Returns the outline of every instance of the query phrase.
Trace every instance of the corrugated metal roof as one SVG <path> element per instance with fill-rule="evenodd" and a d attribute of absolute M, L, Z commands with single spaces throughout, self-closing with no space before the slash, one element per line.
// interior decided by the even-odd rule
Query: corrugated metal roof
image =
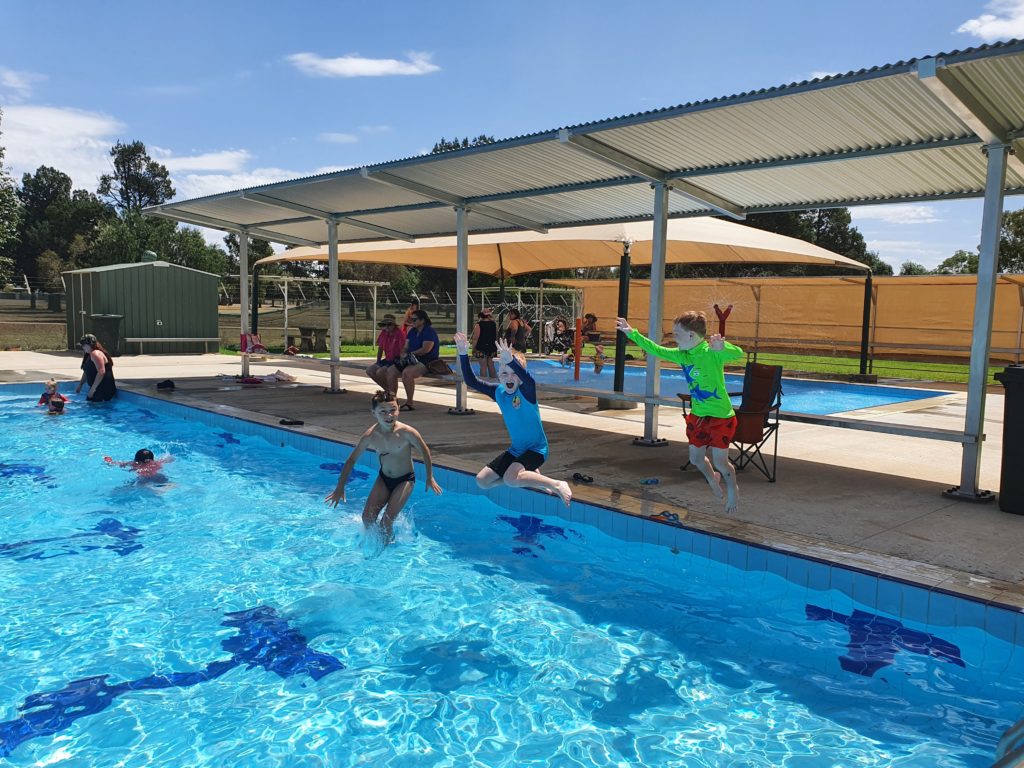
<path fill-rule="evenodd" d="M 491 144 L 433 155 L 425 155 L 154 207 L 146 212 L 226 230 L 252 226 L 255 235 L 280 242 L 323 243 L 326 239 L 325 215 L 343 217 L 338 234 L 343 242 L 378 240 L 398 232 L 415 238 L 455 233 L 454 203 L 478 208 L 468 218 L 471 232 L 519 228 L 524 222 L 546 227 L 650 218 L 653 207 L 650 177 L 685 180 L 704 202 L 670 194 L 670 216 L 708 215 L 725 206 L 744 212 L 982 196 L 986 169 L 981 137 L 917 75 L 932 62 L 916 59 L 835 76 L 522 136 Z M 1024 134 L 1024 40 L 931 56 L 943 77 L 987 112 L 995 133 L 1019 144 Z M 1007 192 L 1024 193 L 1023 151 L 1007 168 Z M 614 162 L 594 155 L 594 147 L 614 155 Z"/>
<path fill-rule="evenodd" d="M 180 270 L 184 270 L 214 277 L 218 276 L 204 271 L 164 261 L 156 260 L 158 261 L 150 261 L 131 263 L 109 265 L 73 270 L 63 271 L 62 275 L 82 274 L 115 271 L 134 268 L 147 267 L 172 268 Z"/>

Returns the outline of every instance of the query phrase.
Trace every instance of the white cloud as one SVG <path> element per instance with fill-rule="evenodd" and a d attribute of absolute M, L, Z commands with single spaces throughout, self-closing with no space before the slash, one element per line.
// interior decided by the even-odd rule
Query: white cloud
<path fill-rule="evenodd" d="M 319 134 L 319 139 L 321 141 L 330 143 L 349 144 L 359 142 L 359 136 L 349 133 L 326 132 Z"/>
<path fill-rule="evenodd" d="M 0 66 L 0 102 L 17 103 L 25 100 L 31 95 L 34 83 L 46 79 L 45 75 L 24 71 L 20 71 Z"/>
<path fill-rule="evenodd" d="M 325 58 L 316 54 L 303 52 L 290 55 L 286 59 L 300 71 L 307 75 L 319 77 L 352 77 L 406 75 L 423 75 L 438 71 L 440 67 L 431 62 L 431 53 L 409 52 L 405 61 L 393 59 L 371 59 L 352 54 L 336 58 Z"/>
<path fill-rule="evenodd" d="M 966 21 L 957 28 L 957 32 L 970 34 L 987 42 L 1024 37 L 1024 0 L 994 0 L 986 5 L 988 12 Z"/>
<path fill-rule="evenodd" d="M 250 170 L 243 170 L 235 173 L 211 174 L 189 173 L 173 177 L 178 200 L 207 196 L 229 191 L 268 184 L 305 175 L 299 172 L 277 168 L 258 168 Z"/>
<path fill-rule="evenodd" d="M 161 160 L 172 174 L 189 171 L 219 171 L 234 172 L 242 170 L 251 158 L 251 154 L 246 150 L 224 150 L 197 155 L 177 157 L 169 156 Z"/>
<path fill-rule="evenodd" d="M 111 169 L 109 152 L 117 137 L 124 129 L 124 125 L 113 117 L 100 113 L 68 108 L 21 105 L 13 105 L 5 108 L 3 122 L 3 140 L 7 150 L 6 159 L 17 179 L 25 172 L 34 173 L 40 165 L 47 165 L 67 173 L 72 179 L 75 187 L 92 191 L 96 189 L 100 175 Z"/>
<path fill-rule="evenodd" d="M 880 221 L 888 224 L 907 225 L 933 223 L 941 221 L 931 205 L 903 204 L 881 205 L 855 208 L 850 211 L 852 219 L 856 221 L 872 220 Z"/>
<path fill-rule="evenodd" d="M 391 126 L 387 125 L 363 125 L 358 128 L 363 133 L 372 135 L 377 134 L 387 133 L 393 130 Z"/>

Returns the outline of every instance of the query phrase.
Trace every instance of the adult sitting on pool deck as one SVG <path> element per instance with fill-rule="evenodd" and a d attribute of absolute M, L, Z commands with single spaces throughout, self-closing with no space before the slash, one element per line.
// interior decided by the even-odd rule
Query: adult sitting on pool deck
<path fill-rule="evenodd" d="M 387 389 L 387 382 L 386 373 L 388 368 L 396 364 L 401 357 L 406 338 L 405 330 L 397 326 L 396 317 L 392 314 L 385 314 L 382 321 L 378 324 L 381 330 L 377 340 L 377 361 L 366 369 L 367 375 L 383 388 Z"/>
<path fill-rule="evenodd" d="M 414 411 L 415 380 L 426 374 L 431 363 L 439 359 L 439 338 L 436 332 L 431 326 L 431 320 L 425 310 L 415 310 L 411 316 L 412 327 L 408 331 L 401 358 L 396 364 L 386 369 L 387 386 L 384 388 L 389 391 L 397 391 L 397 383 L 400 375 L 406 392 L 406 402 L 401 405 L 400 411 Z"/>
<path fill-rule="evenodd" d="M 113 363 L 109 353 L 93 334 L 85 334 L 80 340 L 79 344 L 84 354 L 81 367 L 83 371 L 81 379 L 75 391 L 79 394 L 84 384 L 88 384 L 87 401 L 94 402 L 107 401 L 116 396 L 117 392 L 114 376 L 112 369 Z"/>

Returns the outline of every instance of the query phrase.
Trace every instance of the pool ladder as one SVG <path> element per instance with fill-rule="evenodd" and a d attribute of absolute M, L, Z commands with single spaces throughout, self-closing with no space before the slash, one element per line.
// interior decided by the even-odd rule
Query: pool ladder
<path fill-rule="evenodd" d="M 1007 730 L 1001 738 L 997 748 L 996 761 L 991 768 L 1024 768 L 1024 720 L 1020 720 Z"/>

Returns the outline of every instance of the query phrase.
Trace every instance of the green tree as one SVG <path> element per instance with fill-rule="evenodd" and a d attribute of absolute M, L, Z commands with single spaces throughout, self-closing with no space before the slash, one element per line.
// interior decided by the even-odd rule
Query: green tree
<path fill-rule="evenodd" d="M 97 224 L 113 215 L 113 210 L 94 195 L 84 190 L 72 190 L 72 180 L 68 175 L 52 167 L 40 166 L 34 174 L 24 173 L 21 185 L 17 192 L 22 208 L 19 243 L 14 252 L 16 267 L 33 275 L 39 256 L 46 251 L 51 251 L 63 259 L 70 259 L 71 244 L 79 237 L 88 244 L 94 236 Z"/>
<path fill-rule="evenodd" d="M 901 265 L 900 274 L 902 276 L 924 275 L 929 274 L 929 270 L 921 264 L 910 261 L 906 261 Z"/>
<path fill-rule="evenodd" d="M 126 144 L 118 141 L 111 150 L 114 173 L 101 175 L 98 194 L 112 204 L 122 216 L 138 211 L 145 207 L 160 204 L 174 198 L 175 192 L 167 168 L 150 157 L 142 141 L 136 141 Z"/>
<path fill-rule="evenodd" d="M 220 248 L 207 244 L 199 230 L 190 227 L 178 228 L 174 221 L 144 217 L 137 212 L 131 212 L 123 218 L 115 218 L 101 225 L 94 244 L 87 258 L 89 267 L 122 263 L 134 263 L 140 260 L 143 252 L 149 250 L 155 252 L 160 259 L 179 265 L 220 275 L 226 273 L 228 266 L 228 255 Z"/>
<path fill-rule="evenodd" d="M 482 134 L 473 139 L 465 138 L 460 139 L 456 137 L 450 140 L 443 137 L 435 144 L 431 151 L 432 154 L 452 151 L 496 142 L 495 137 Z"/>
<path fill-rule="evenodd" d="M 973 252 L 962 250 L 957 250 L 953 255 L 942 262 L 936 267 L 935 274 L 976 274 L 978 270 L 979 260 L 978 254 Z"/>
<path fill-rule="evenodd" d="M 20 203 L 17 197 L 13 181 L 4 165 L 5 149 L 0 143 L 0 288 L 13 278 L 15 264 L 12 255 L 14 248 L 17 244 L 21 216 Z M 2 125 L 2 110 L 0 110 L 0 125 Z"/>
<path fill-rule="evenodd" d="M 60 256 L 52 250 L 46 250 L 38 257 L 35 273 L 39 279 L 42 289 L 48 292 L 61 292 L 65 289 L 60 275 L 64 269 L 64 263 Z"/>
<path fill-rule="evenodd" d="M 1004 212 L 1001 227 L 1000 250 L 1000 271 L 1018 273 L 1024 272 L 1024 209 L 1011 212 Z"/>

